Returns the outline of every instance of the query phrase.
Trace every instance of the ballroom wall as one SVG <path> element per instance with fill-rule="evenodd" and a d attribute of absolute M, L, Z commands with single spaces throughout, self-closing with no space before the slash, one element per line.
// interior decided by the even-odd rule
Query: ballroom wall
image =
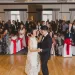
<path fill-rule="evenodd" d="M 58 19 L 71 20 L 72 22 L 75 18 L 75 4 L 44 4 L 43 7 L 45 9 L 49 9 L 47 8 L 52 9 L 61 9 L 59 11 L 55 11 L 57 12 L 53 11 L 54 12 L 56 13 L 53 13 L 53 20 Z M 72 11 L 68 10 L 70 9 L 74 9 Z"/>
<path fill-rule="evenodd" d="M 1 19 L 6 21 L 6 17 L 4 9 L 27 9 L 28 11 L 28 5 L 0 5 L 0 17 Z M 26 12 L 27 12 L 27 11 L 26 10 Z M 27 15 L 27 14 L 26 13 L 26 15 Z M 9 19 L 10 19 L 10 18 L 9 17 Z"/>
<path fill-rule="evenodd" d="M 38 13 L 36 13 L 37 12 L 36 9 L 39 7 L 39 8 L 41 8 L 41 9 L 60 9 L 56 11 L 56 10 L 53 10 L 53 15 L 52 15 L 52 18 L 53 20 L 56 20 L 56 19 L 64 19 L 64 20 L 70 20 L 73 21 L 75 19 L 75 4 L 54 4 L 54 3 L 53 4 L 42 4 L 42 5 L 41 4 L 38 5 L 38 4 L 37 5 L 36 4 L 32 6 L 32 5 L 29 4 L 29 5 L 27 5 L 25 4 L 25 5 L 23 4 L 23 5 L 22 4 L 21 5 L 0 5 L 0 19 L 2 19 L 2 20 L 6 20 L 6 18 L 5 18 L 5 12 L 4 9 L 27 9 L 27 11 L 25 12 L 26 14 L 28 16 L 26 17 L 25 20 L 26 18 L 30 18 L 31 16 L 34 16 L 34 18 L 35 20 L 41 20 L 41 13 L 39 13 L 39 10 Z M 70 10 L 71 8 L 72 10 Z M 41 5 L 41 6 L 40 5 Z M 26 12 L 27 12 L 27 13 Z M 25 14 L 24 15 L 25 15 Z"/>
<path fill-rule="evenodd" d="M 33 20 L 37 21 L 38 19 L 38 21 L 42 19 L 42 12 L 37 9 L 42 9 L 42 5 L 36 4 L 31 4 L 29 5 L 28 6 L 28 17 L 30 20 L 32 16 L 33 18 Z"/>

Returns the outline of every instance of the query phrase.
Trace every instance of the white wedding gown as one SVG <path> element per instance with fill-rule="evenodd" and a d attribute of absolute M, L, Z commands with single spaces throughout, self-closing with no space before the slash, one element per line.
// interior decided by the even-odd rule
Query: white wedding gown
<path fill-rule="evenodd" d="M 26 62 L 25 71 L 27 75 L 38 75 L 38 74 L 40 70 L 40 60 L 38 52 L 30 52 L 30 50 L 28 50 L 27 58 Z M 35 50 L 37 49 L 37 41 L 35 37 L 32 38 L 32 36 L 30 39 L 32 42 L 30 45 L 31 48 Z"/>

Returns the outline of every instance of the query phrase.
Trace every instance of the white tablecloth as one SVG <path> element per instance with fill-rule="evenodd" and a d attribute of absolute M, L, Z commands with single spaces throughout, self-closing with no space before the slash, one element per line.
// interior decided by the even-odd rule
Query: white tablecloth
<path fill-rule="evenodd" d="M 72 46 L 72 54 L 75 55 L 75 46 Z"/>
<path fill-rule="evenodd" d="M 23 49 L 22 44 L 22 43 L 21 39 L 16 40 L 15 38 L 13 41 L 12 39 L 9 47 L 10 51 L 9 54 L 15 54 L 21 50 Z M 15 41 L 16 41 L 16 42 L 15 43 Z"/>
<path fill-rule="evenodd" d="M 62 56 L 65 57 L 72 57 L 72 47 L 73 46 L 69 45 L 69 54 L 67 51 L 67 44 L 64 44 L 64 47 L 62 51 Z"/>

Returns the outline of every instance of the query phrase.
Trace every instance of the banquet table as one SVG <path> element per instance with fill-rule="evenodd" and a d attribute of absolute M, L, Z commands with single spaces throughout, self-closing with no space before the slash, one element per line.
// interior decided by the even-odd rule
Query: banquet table
<path fill-rule="evenodd" d="M 23 49 L 22 38 L 15 39 L 17 38 L 15 37 L 11 39 L 9 49 L 10 50 L 9 54 L 15 54 Z"/>
<path fill-rule="evenodd" d="M 64 41 L 64 47 L 62 52 L 62 56 L 65 57 L 72 57 L 72 44 L 71 46 L 72 42 L 70 38 L 66 38 Z"/>
<path fill-rule="evenodd" d="M 75 46 L 72 46 L 72 55 L 75 55 Z"/>

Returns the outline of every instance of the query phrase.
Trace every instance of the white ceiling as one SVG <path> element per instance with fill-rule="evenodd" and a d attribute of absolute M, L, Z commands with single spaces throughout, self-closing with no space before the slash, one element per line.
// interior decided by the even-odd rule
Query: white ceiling
<path fill-rule="evenodd" d="M 0 4 L 2 2 L 3 3 L 4 1 L 4 3 L 17 2 L 75 2 L 75 0 L 0 0 Z"/>

